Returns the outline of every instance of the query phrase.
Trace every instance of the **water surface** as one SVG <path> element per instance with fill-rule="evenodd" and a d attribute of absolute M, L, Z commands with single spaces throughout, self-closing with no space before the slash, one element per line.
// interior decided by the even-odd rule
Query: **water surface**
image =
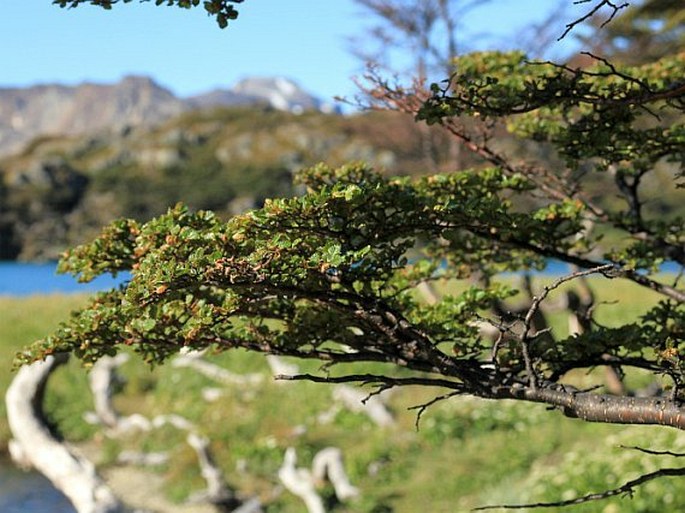
<path fill-rule="evenodd" d="M 0 261 L 0 295 L 21 296 L 35 294 L 66 293 L 83 293 L 109 289 L 129 279 L 129 273 L 121 273 L 116 279 L 109 275 L 101 276 L 88 283 L 80 283 L 71 275 L 56 275 L 56 263 L 22 263 L 7 261 Z M 568 265 L 562 262 L 550 260 L 542 274 L 549 276 L 561 276 L 569 273 L 570 269 Z M 667 262 L 661 266 L 661 272 L 677 273 L 681 268 L 673 262 Z"/>
<path fill-rule="evenodd" d="M 74 508 L 62 493 L 56 490 L 46 478 L 35 472 L 24 472 L 12 466 L 11 462 L 4 460 L 0 460 L 0 512 L 5 513 L 76 513 Z"/>
<path fill-rule="evenodd" d="M 88 283 L 79 283 L 72 275 L 56 275 L 56 263 L 30 263 L 4 262 L 0 261 L 0 295 L 9 295 L 18 296 L 34 294 L 67 293 L 91 292 L 109 289 L 123 282 L 127 276 L 119 275 L 116 279 L 108 275 L 101 276 Z"/>

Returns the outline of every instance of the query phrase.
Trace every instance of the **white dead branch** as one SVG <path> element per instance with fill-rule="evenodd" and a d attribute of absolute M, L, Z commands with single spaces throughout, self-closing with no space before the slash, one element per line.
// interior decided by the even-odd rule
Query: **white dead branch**
<path fill-rule="evenodd" d="M 332 423 L 335 419 L 338 414 L 343 408 L 339 403 L 333 403 L 328 409 L 320 413 L 316 417 L 317 423 L 322 425 L 326 425 Z"/>
<path fill-rule="evenodd" d="M 261 502 L 257 499 L 250 499 L 244 502 L 237 498 L 233 490 L 226 484 L 223 474 L 212 458 L 209 448 L 209 440 L 196 433 L 196 426 L 185 417 L 175 414 L 158 415 L 151 419 L 139 414 L 122 416 L 114 408 L 112 398 L 115 385 L 120 380 L 117 374 L 117 368 L 129 360 L 125 354 L 114 357 L 102 357 L 92 368 L 90 378 L 91 390 L 94 396 L 96 411 L 91 417 L 106 427 L 108 436 L 117 436 L 135 431 L 149 431 L 169 425 L 179 430 L 187 432 L 186 441 L 196 453 L 201 473 L 207 484 L 207 489 L 192 496 L 189 502 L 207 502 L 229 506 L 234 512 L 257 513 L 261 511 Z M 168 460 L 167 455 L 163 453 L 150 454 L 130 452 L 124 452 L 119 457 L 119 461 L 148 465 L 158 464 Z M 209 368 L 214 375 L 223 369 L 200 360 L 201 352 L 183 354 L 187 366 L 192 367 L 205 373 Z"/>
<path fill-rule="evenodd" d="M 204 353 L 200 351 L 189 351 L 180 353 L 172 362 L 173 367 L 186 367 L 194 369 L 209 378 L 221 383 L 231 385 L 255 385 L 260 383 L 265 379 L 263 375 L 258 373 L 242 374 L 237 374 L 229 371 L 215 364 L 208 362 L 202 358 Z"/>
<path fill-rule="evenodd" d="M 121 451 L 117 458 L 117 462 L 121 464 L 144 466 L 155 466 L 167 463 L 169 459 L 168 453 L 164 452 L 156 452 L 144 453 L 133 451 Z"/>
<path fill-rule="evenodd" d="M 206 387 L 201 390 L 201 395 L 203 399 L 207 402 L 214 402 L 218 400 L 227 394 L 227 392 L 225 389 L 214 387 Z"/>
<path fill-rule="evenodd" d="M 366 415 L 377 425 L 381 427 L 387 427 L 395 424 L 395 420 L 383 401 L 382 394 L 378 394 L 370 396 L 367 392 L 347 385 L 337 385 L 333 391 L 333 399 L 355 413 L 362 413 Z"/>
<path fill-rule="evenodd" d="M 266 360 L 272 372 L 273 376 L 290 376 L 295 375 L 299 373 L 299 368 L 296 364 L 288 363 L 284 361 L 276 355 L 267 355 Z M 282 381 L 277 381 L 277 383 L 285 383 Z"/>
<path fill-rule="evenodd" d="M 351 485 L 344 469 L 342 453 L 338 448 L 331 447 L 323 449 L 316 454 L 313 461 L 312 470 L 297 467 L 297 457 L 295 449 L 291 447 L 286 450 L 283 464 L 279 470 L 279 477 L 284 486 L 292 493 L 302 499 L 309 513 L 325 513 L 323 501 L 316 490 L 317 485 L 327 478 L 333 486 L 336 496 L 341 502 L 358 496 L 359 492 L 357 488 Z"/>
<path fill-rule="evenodd" d="M 202 475 L 207 485 L 207 490 L 194 495 L 188 500 L 191 502 L 201 502 L 222 503 L 231 501 L 235 501 L 240 504 L 235 497 L 234 491 L 227 486 L 223 474 L 219 468 L 215 463 L 209 451 L 209 440 L 195 433 L 189 432 L 186 438 L 187 443 L 195 450 Z"/>
<path fill-rule="evenodd" d="M 350 483 L 347 475 L 344 469 L 342 452 L 339 448 L 333 447 L 328 447 L 318 452 L 313 459 L 312 472 L 314 479 L 318 481 L 322 481 L 328 478 L 335 490 L 336 497 L 342 501 L 359 496 L 359 490 Z"/>
<path fill-rule="evenodd" d="M 159 415 L 153 418 L 152 423 L 153 428 L 160 428 L 166 425 L 171 425 L 177 429 L 186 431 L 190 431 L 195 429 L 195 425 L 184 417 L 176 414 L 168 414 L 164 415 Z"/>
<path fill-rule="evenodd" d="M 85 415 L 85 420 L 94 424 L 102 424 L 106 429 L 106 435 L 115 437 L 138 431 L 148 431 L 170 424 L 179 429 L 188 430 L 194 426 L 188 420 L 178 415 L 160 415 L 151 420 L 141 414 L 134 414 L 127 416 L 120 415 L 115 409 L 112 402 L 115 386 L 122 381 L 117 373 L 117 369 L 129 360 L 129 356 L 125 354 L 120 354 L 114 357 L 104 356 L 97 361 L 91 370 L 89 376 L 89 381 L 96 411 Z"/>
<path fill-rule="evenodd" d="M 431 283 L 423 281 L 418 284 L 416 288 L 423 298 L 425 302 L 429 305 L 433 305 L 437 303 L 440 299 L 438 294 L 435 290 Z"/>
<path fill-rule="evenodd" d="M 7 415 L 10 428 L 14 438 L 11 444 L 11 456 L 24 467 L 33 467 L 44 475 L 71 501 L 78 513 L 120 513 L 125 511 L 123 504 L 118 500 L 110 489 L 98 476 L 92 463 L 77 454 L 65 443 L 58 441 L 50 431 L 44 420 L 42 405 L 45 388 L 49 377 L 56 367 L 67 360 L 65 355 L 60 357 L 49 356 L 46 360 L 22 367 L 15 377 L 6 393 Z"/>
<path fill-rule="evenodd" d="M 91 390 L 93 394 L 95 413 L 100 423 L 109 428 L 116 428 L 121 419 L 115 411 L 112 404 L 112 398 L 114 394 L 114 387 L 121 382 L 121 380 L 115 370 L 129 360 L 129 355 L 121 353 L 113 357 L 104 356 L 94 365 L 89 374 L 89 382 Z"/>
<path fill-rule="evenodd" d="M 231 513 L 262 513 L 263 511 L 259 498 L 254 497 L 247 500 L 240 506 L 236 509 L 232 509 Z"/>
<path fill-rule="evenodd" d="M 286 450 L 283 464 L 279 470 L 278 474 L 279 478 L 283 484 L 289 491 L 303 500 L 307 509 L 308 513 L 325 513 L 323 501 L 317 492 L 312 474 L 308 469 L 296 467 L 297 457 L 295 449 L 291 447 Z"/>

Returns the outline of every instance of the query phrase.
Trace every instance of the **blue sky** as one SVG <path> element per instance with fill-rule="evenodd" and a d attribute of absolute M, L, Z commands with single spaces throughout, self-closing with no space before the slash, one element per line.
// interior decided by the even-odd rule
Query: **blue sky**
<path fill-rule="evenodd" d="M 355 91 L 350 79 L 361 72 L 361 64 L 351 55 L 349 37 L 362 35 L 369 23 L 353 0 L 248 0 L 240 6 L 241 17 L 225 30 L 220 30 L 201 8 L 188 11 L 176 8 L 156 7 L 153 2 L 116 5 L 111 11 L 85 5 L 76 9 L 62 9 L 51 4 L 51 0 L 4 0 L 0 16 L 0 87 L 56 82 L 74 84 L 85 81 L 113 82 L 128 74 L 146 74 L 178 94 L 186 96 L 216 87 L 227 87 L 245 76 L 285 76 L 294 79 L 307 89 L 325 98 L 337 95 L 351 95 Z M 495 0 L 493 4 L 473 12 L 463 22 L 467 28 L 460 39 L 478 46 L 515 45 L 521 27 L 530 21 L 542 19 L 552 6 L 563 0 Z M 485 32 L 496 34 L 494 39 L 481 39 L 476 36 Z M 559 20 L 560 31 L 566 20 Z"/>

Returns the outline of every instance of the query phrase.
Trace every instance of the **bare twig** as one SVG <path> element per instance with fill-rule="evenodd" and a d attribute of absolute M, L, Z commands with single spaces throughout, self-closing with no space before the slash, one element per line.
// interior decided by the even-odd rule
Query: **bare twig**
<path fill-rule="evenodd" d="M 632 496 L 636 487 L 658 478 L 665 477 L 677 477 L 685 475 L 685 467 L 681 468 L 664 468 L 641 476 L 624 484 L 617 488 L 598 493 L 589 494 L 584 496 L 569 500 L 543 503 L 544 502 L 513 505 L 493 505 L 474 508 L 473 511 L 481 511 L 497 509 L 522 509 L 545 508 L 556 508 L 563 507 L 601 500 L 620 495 Z"/>
<path fill-rule="evenodd" d="M 420 422 L 422 416 L 429 407 L 437 403 L 455 396 L 460 394 L 460 392 L 450 392 L 436 397 L 429 401 L 425 403 L 407 408 L 410 410 L 417 410 L 417 413 L 415 421 L 415 427 L 418 432 L 419 428 Z"/>
<path fill-rule="evenodd" d="M 578 25 L 595 15 L 602 7 L 607 6 L 611 7 L 613 10 L 610 16 L 600 26 L 603 27 L 613 20 L 613 19 L 620 10 L 629 6 L 628 2 L 618 5 L 617 5 L 610 0 L 602 0 L 583 16 L 565 25 L 565 29 L 561 36 L 556 40 L 558 41 L 562 40 L 572 30 Z M 587 3 L 592 0 L 578 0 L 573 3 L 578 4 Z"/>
<path fill-rule="evenodd" d="M 434 386 L 458 390 L 457 394 L 463 392 L 463 386 L 458 382 L 434 378 L 394 378 L 387 376 L 364 374 L 350 375 L 335 377 L 317 376 L 309 374 L 291 375 L 279 375 L 274 378 L 278 380 L 305 381 L 309 381 L 321 383 L 358 383 L 363 385 L 370 384 L 384 384 L 392 387 L 397 386 L 406 386 L 413 385 Z"/>
<path fill-rule="evenodd" d="M 635 450 L 646 454 L 662 456 L 685 457 L 685 453 L 678 453 L 670 451 L 664 450 L 666 451 L 660 451 L 648 449 L 637 446 L 628 446 L 620 445 L 621 448 L 626 449 Z"/>
<path fill-rule="evenodd" d="M 580 277 L 598 273 L 604 274 L 616 269 L 614 264 L 606 264 L 584 270 L 573 272 L 573 273 L 560 277 L 551 284 L 545 287 L 540 295 L 533 298 L 532 304 L 525 318 L 526 326 L 529 327 L 532 317 L 539 308 L 541 303 L 545 300 L 549 293 L 560 286 L 564 283 Z"/>
<path fill-rule="evenodd" d="M 672 286 L 675 288 L 678 287 L 678 284 L 685 274 L 685 265 L 681 265 L 679 270 L 675 278 L 674 278 Z"/>
<path fill-rule="evenodd" d="M 542 332 L 531 333 L 533 320 L 539 309 L 541 304 L 552 291 L 560 286 L 564 283 L 588 275 L 598 273 L 605 273 L 615 268 L 614 264 L 608 264 L 581 271 L 577 271 L 565 276 L 559 278 L 549 285 L 545 286 L 541 294 L 534 296 L 530 307 L 527 312 L 523 321 L 525 330 L 523 334 L 520 338 L 520 345 L 531 389 L 535 390 L 537 386 L 537 378 L 529 351 L 530 343 L 533 339 L 542 334 Z"/>

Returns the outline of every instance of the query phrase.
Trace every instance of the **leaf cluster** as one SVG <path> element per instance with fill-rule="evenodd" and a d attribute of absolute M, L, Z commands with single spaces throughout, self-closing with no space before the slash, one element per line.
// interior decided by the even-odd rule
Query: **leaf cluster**
<path fill-rule="evenodd" d="M 682 98 L 685 93 L 685 84 L 681 75 L 684 53 L 666 57 L 655 63 L 636 67 L 617 67 L 597 57 L 597 66 L 585 69 L 576 69 L 548 62 L 531 62 L 523 53 L 482 52 L 455 59 L 456 72 L 445 89 L 433 84 L 433 95 L 419 111 L 419 118 L 437 124 L 446 118 L 465 115 L 486 118 L 506 118 L 511 132 L 521 137 L 552 144 L 565 159 L 567 166 L 577 168 L 589 160 L 595 160 L 604 168 L 629 162 L 632 172 L 648 169 L 663 157 L 682 166 L 684 159 L 685 128 L 680 117 L 669 117 L 669 112 L 682 110 Z"/>
<path fill-rule="evenodd" d="M 235 7 L 235 4 L 240 4 L 245 0 L 201 0 L 169 0 L 154 0 L 156 6 L 175 6 L 181 8 L 188 9 L 198 7 L 201 3 L 208 15 L 213 16 L 220 28 L 227 28 L 229 21 L 237 19 L 239 13 Z M 121 2 L 125 3 L 129 3 L 134 0 L 53 0 L 53 4 L 59 5 L 61 7 L 75 8 L 84 4 L 88 4 L 100 7 L 109 10 L 116 4 Z M 152 0 L 139 0 L 145 2 Z"/>
<path fill-rule="evenodd" d="M 460 246 L 468 242 L 471 264 L 488 259 L 494 252 L 483 243 L 480 225 L 501 230 L 503 239 L 535 236 L 543 243 L 564 227 L 546 215 L 530 220 L 509 211 L 510 205 L 500 195 L 527 189 L 528 184 L 519 177 L 509 178 L 496 170 L 429 177 L 418 180 L 385 178 L 360 164 L 334 170 L 322 165 L 303 172 L 298 179 L 310 189 L 303 197 L 268 201 L 263 208 L 222 223 L 209 212 L 192 213 L 180 206 L 142 226 L 131 220 L 118 221 L 107 227 L 96 241 L 68 252 L 59 267 L 88 281 L 101 272 L 133 271 L 133 278 L 125 290 L 111 292 L 96 299 L 93 305 L 101 314 L 76 318 L 76 325 L 62 331 L 87 359 L 100 356 L 100 349 L 112 343 L 139 344 L 155 358 L 188 345 L 197 346 L 213 342 L 225 347 L 232 343 L 257 346 L 270 339 L 268 346 L 276 349 L 318 346 L 330 342 L 356 347 L 370 334 L 380 343 L 391 336 L 376 315 L 405 315 L 416 325 L 435 335 L 436 343 L 453 341 L 461 335 L 452 329 L 494 299 L 508 296 L 509 292 L 494 286 L 491 290 L 472 289 L 434 307 L 422 306 L 413 296 L 413 287 L 422 281 L 465 276 L 467 263 L 456 269 L 434 263 L 453 261 L 468 253 Z M 512 216 L 521 217 L 521 226 L 509 224 Z M 462 335 L 474 338 L 473 330 L 467 329 Z M 84 346 L 80 337 L 85 336 L 91 342 Z"/>

